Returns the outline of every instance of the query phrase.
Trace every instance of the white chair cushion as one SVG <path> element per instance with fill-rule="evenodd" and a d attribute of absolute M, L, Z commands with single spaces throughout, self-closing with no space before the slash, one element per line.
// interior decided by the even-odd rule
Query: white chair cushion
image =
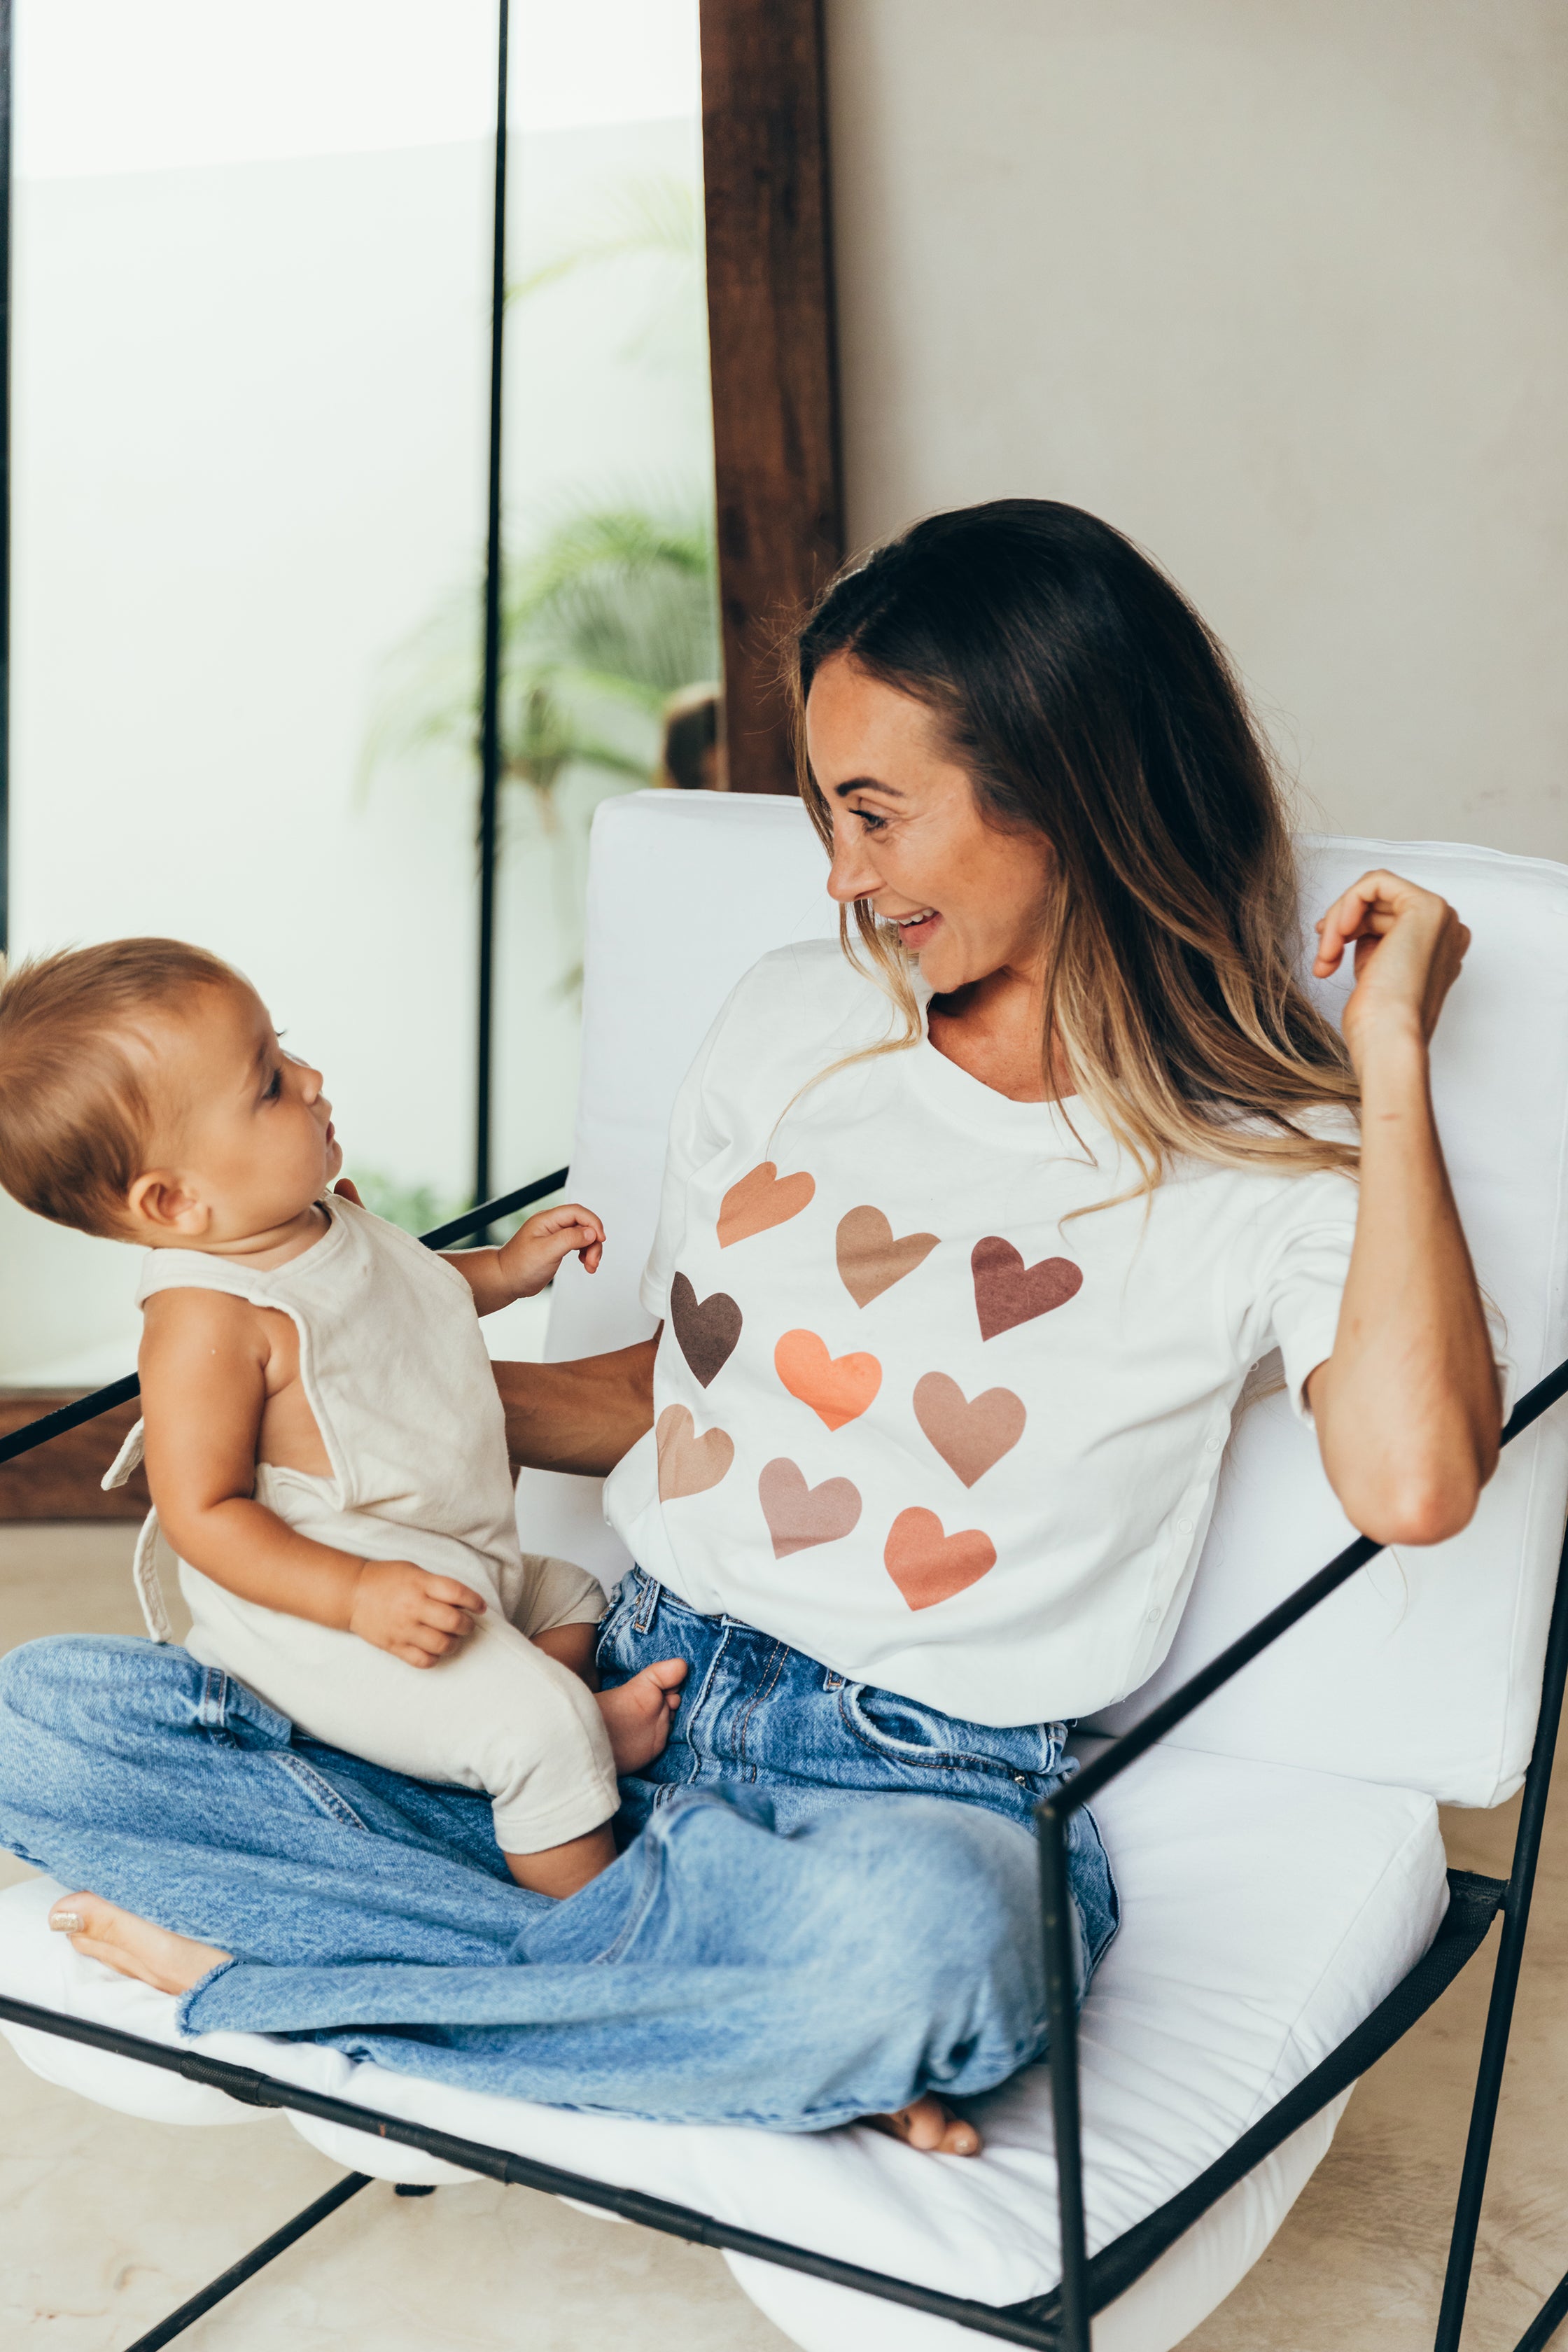
<path fill-rule="evenodd" d="M 668 1112 L 679 1081 L 728 990 L 761 953 L 789 940 L 834 934 L 823 853 L 798 803 L 737 796 L 643 793 L 603 804 L 595 820 L 590 874 L 583 1065 L 572 1186 L 606 1216 L 611 1244 L 595 1278 L 569 1262 L 555 1283 L 548 1352 L 556 1360 L 629 1343 L 652 1328 L 636 1290 L 653 1230 Z M 1519 1786 L 1533 1735 L 1551 1590 L 1568 1495 L 1568 1409 L 1510 1451 L 1471 1528 L 1451 1544 L 1379 1561 L 1210 1703 L 1177 1737 L 1205 1749 L 1335 1769 L 1426 1790 L 1444 1801 L 1490 1806 Z M 1336 839 L 1301 845 L 1306 924 L 1367 866 L 1391 866 L 1452 899 L 1471 927 L 1475 943 L 1437 1034 L 1433 1081 L 1445 1149 L 1481 1281 L 1504 1317 L 1514 1394 L 1568 1353 L 1568 1233 L 1561 1212 L 1568 1103 L 1568 868 L 1459 845 Z M 1162 1673 L 1109 1722 L 1130 1721 L 1351 1538 L 1308 1433 L 1277 1400 L 1242 1414 L 1185 1615 Z M 613 1584 L 628 1563 L 602 1520 L 598 1483 L 527 1472 L 519 1486 L 520 1519 L 531 1548 L 574 1557 Z M 1347 978 L 1318 990 L 1331 1013 L 1348 992 Z"/>
<path fill-rule="evenodd" d="M 1110 1787 L 1096 1806 L 1124 1893 L 1125 1922 L 1093 1985 L 1081 2027 L 1086 2179 L 1091 2246 L 1105 2245 L 1191 2180 L 1341 2041 L 1406 1971 L 1434 1936 L 1447 1897 L 1434 1806 L 1424 1795 L 1302 1769 L 1162 1748 Z M 978 2161 L 921 2159 L 865 2127 L 798 2137 L 734 2128 L 668 2126 L 538 2107 L 391 2074 L 310 2043 L 219 2033 L 200 2039 L 200 2050 L 374 2107 L 662 2197 L 958 2294 L 1003 2305 L 1046 2291 L 1057 2278 L 1055 2184 L 1047 2074 L 1037 2067 L 976 2105 L 988 2147 Z M 1166 2352 L 1254 2262 L 1330 2139 L 1331 2115 L 1296 2139 L 1163 2261 L 1158 2292 L 1147 2278 L 1096 2331 L 1100 2352 Z M 171 2043 L 174 2002 L 80 1958 L 43 1924 L 59 1887 L 41 1880 L 0 1895 L 0 1990 Z M 35 2070 L 106 2105 L 172 2121 L 244 2117 L 220 2094 L 9 2025 L 6 2034 Z M 800 2343 L 828 2352 L 875 2344 L 905 2352 L 938 2326 L 838 2291 L 802 2291 L 763 2264 L 738 2264 L 743 2284 Z M 446 2168 L 364 2136 L 295 2118 L 303 2135 L 343 2164 L 396 2179 L 452 2179 Z"/>

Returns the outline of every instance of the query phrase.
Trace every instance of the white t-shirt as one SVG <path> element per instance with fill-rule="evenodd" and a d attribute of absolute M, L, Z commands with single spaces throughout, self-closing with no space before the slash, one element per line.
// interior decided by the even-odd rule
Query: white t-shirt
<path fill-rule="evenodd" d="M 1135 1174 L 1085 1103 L 1017 1103 L 984 1086 L 924 1041 L 837 1071 L 792 1101 L 805 1082 L 889 1030 L 888 1001 L 826 941 L 767 955 L 731 996 L 684 1083 L 673 1114 L 660 1219 L 641 1297 L 664 1326 L 655 1367 L 655 1424 L 607 1482 L 605 1514 L 635 1559 L 697 1611 L 740 1618 L 842 1674 L 993 1726 L 1084 1716 L 1137 1688 L 1163 1656 L 1201 1545 L 1235 1401 L 1251 1366 L 1277 1345 L 1299 1411 L 1304 1380 L 1331 1351 L 1354 1230 L 1357 1187 L 1339 1173 L 1274 1174 L 1183 1160 L 1152 1195 L 1063 1220 L 1124 1190 Z"/>

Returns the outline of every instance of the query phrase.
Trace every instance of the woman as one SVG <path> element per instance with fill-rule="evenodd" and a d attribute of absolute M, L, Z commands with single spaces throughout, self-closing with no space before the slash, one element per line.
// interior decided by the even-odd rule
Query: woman
<path fill-rule="evenodd" d="M 1043 2046 L 1030 1817 L 1065 1770 L 1066 1725 L 1139 1686 L 1166 1650 L 1202 1540 L 1231 1410 L 1250 1366 L 1274 1348 L 1349 1517 L 1381 1540 L 1429 1544 L 1463 1528 L 1496 1461 L 1500 1405 L 1486 1325 L 1432 1123 L 1426 1045 L 1468 940 L 1451 908 L 1387 873 L 1365 875 L 1321 921 L 1317 973 L 1356 957 L 1342 1047 L 1297 983 L 1292 861 L 1267 761 L 1221 651 L 1173 586 L 1117 533 L 1072 508 L 1016 500 L 922 522 L 830 587 L 798 640 L 805 793 L 856 957 L 819 945 L 763 958 L 717 1022 L 676 1106 L 658 1240 L 643 1285 L 658 1339 L 578 1365 L 498 1367 L 518 1461 L 612 1476 L 608 1512 L 639 1562 L 601 1629 L 600 1672 L 616 1679 L 674 1654 L 692 1667 L 666 1756 L 623 1791 L 633 1842 L 601 1879 L 561 1905 L 504 1885 L 479 1799 L 402 1780 L 304 1741 L 238 1685 L 213 1688 L 181 1654 L 82 1639 L 31 1645 L 8 1662 L 0 1818 L 16 1850 L 95 1890 L 59 1907 L 79 1947 L 182 1995 L 184 2026 L 309 2032 L 381 2063 L 563 2104 L 804 2130 L 887 2111 L 912 2146 L 972 2153 L 979 2138 L 944 2099 L 994 2085 Z M 1083 1984 L 1115 1929 L 1116 1895 L 1093 1822 L 1080 1811 L 1071 1858 Z"/>

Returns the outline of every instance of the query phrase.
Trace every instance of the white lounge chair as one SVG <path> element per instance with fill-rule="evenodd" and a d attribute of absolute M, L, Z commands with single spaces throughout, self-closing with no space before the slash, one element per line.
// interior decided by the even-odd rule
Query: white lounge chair
<path fill-rule="evenodd" d="M 80 1958 L 44 1925 L 57 1885 L 36 1880 L 0 1896 L 0 2028 L 37 2072 L 121 2111 L 195 2124 L 240 2120 L 246 2102 L 284 2107 L 305 2137 L 357 2172 L 426 2186 L 479 2174 L 527 2181 L 723 2248 L 744 2290 L 805 2352 L 954 2352 L 970 2333 L 1080 2352 L 1091 2305 L 1095 2352 L 1168 2352 L 1256 2263 L 1328 2147 L 1355 2076 L 1414 2022 L 1504 1913 L 1502 1946 L 1438 2347 L 1456 2352 L 1568 1652 L 1568 1610 L 1553 1608 L 1568 1494 L 1568 1412 L 1548 1412 L 1510 1444 L 1471 1528 L 1446 1546 L 1373 1559 L 1094 1797 L 1122 1892 L 1124 1922 L 1086 2001 L 1076 2048 L 1088 2268 L 1061 2313 L 1062 2236 L 1049 2069 L 1032 2068 L 978 2105 L 987 2146 L 978 2161 L 919 2160 L 865 2127 L 812 2137 L 620 2121 L 465 2093 L 359 2063 L 310 2042 L 228 2034 L 176 2043 L 171 2001 Z M 766 948 L 832 931 L 819 846 L 793 803 L 641 793 L 600 809 L 591 860 L 582 1087 L 571 1185 L 605 1214 L 612 1245 L 592 1283 L 570 1261 L 556 1283 L 548 1352 L 558 1360 L 630 1342 L 649 1329 L 636 1288 L 655 1219 L 665 1127 L 676 1086 L 730 984 Z M 1562 1179 L 1568 1129 L 1568 868 L 1464 847 L 1333 839 L 1303 845 L 1308 916 L 1366 866 L 1390 864 L 1458 904 L 1475 941 L 1436 1044 L 1435 1087 L 1444 1143 L 1482 1283 L 1505 1320 L 1510 1405 L 1568 1356 Z M 1275 1393 L 1237 1412 L 1214 1517 L 1172 1653 L 1151 1685 L 1092 1733 L 1120 1735 L 1352 1540 L 1304 1430 Z M 597 1484 L 525 1473 L 519 1497 L 531 1544 L 576 1556 L 611 1582 L 626 1565 L 601 1521 Z M 1509 1885 L 1446 1872 L 1436 1805 L 1496 1806 L 1519 1789 L 1536 1751 Z M 310 2227 L 353 2184 L 300 2218 Z"/>

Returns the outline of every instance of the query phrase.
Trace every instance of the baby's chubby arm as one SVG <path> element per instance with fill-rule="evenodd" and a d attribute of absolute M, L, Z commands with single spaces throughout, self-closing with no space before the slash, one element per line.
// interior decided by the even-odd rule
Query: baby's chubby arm
<path fill-rule="evenodd" d="M 542 1212 L 529 1219 L 502 1247 L 444 1253 L 445 1260 L 466 1277 L 473 1292 L 476 1309 L 481 1317 L 542 1290 L 565 1257 L 576 1252 L 588 1273 L 598 1270 L 605 1234 L 599 1218 L 577 1204 L 568 1203 Z"/>
<path fill-rule="evenodd" d="M 226 1590 L 264 1606 L 355 1634 L 416 1667 L 429 1667 L 470 1633 L 484 1606 L 481 1597 L 458 1582 L 401 1560 L 368 1561 L 302 1537 L 253 1497 L 258 1437 L 269 1387 L 278 1379 L 271 1317 L 232 1296 L 197 1290 L 168 1290 L 147 1300 L 140 1362 L 147 1475 L 163 1532 L 180 1557 Z"/>

